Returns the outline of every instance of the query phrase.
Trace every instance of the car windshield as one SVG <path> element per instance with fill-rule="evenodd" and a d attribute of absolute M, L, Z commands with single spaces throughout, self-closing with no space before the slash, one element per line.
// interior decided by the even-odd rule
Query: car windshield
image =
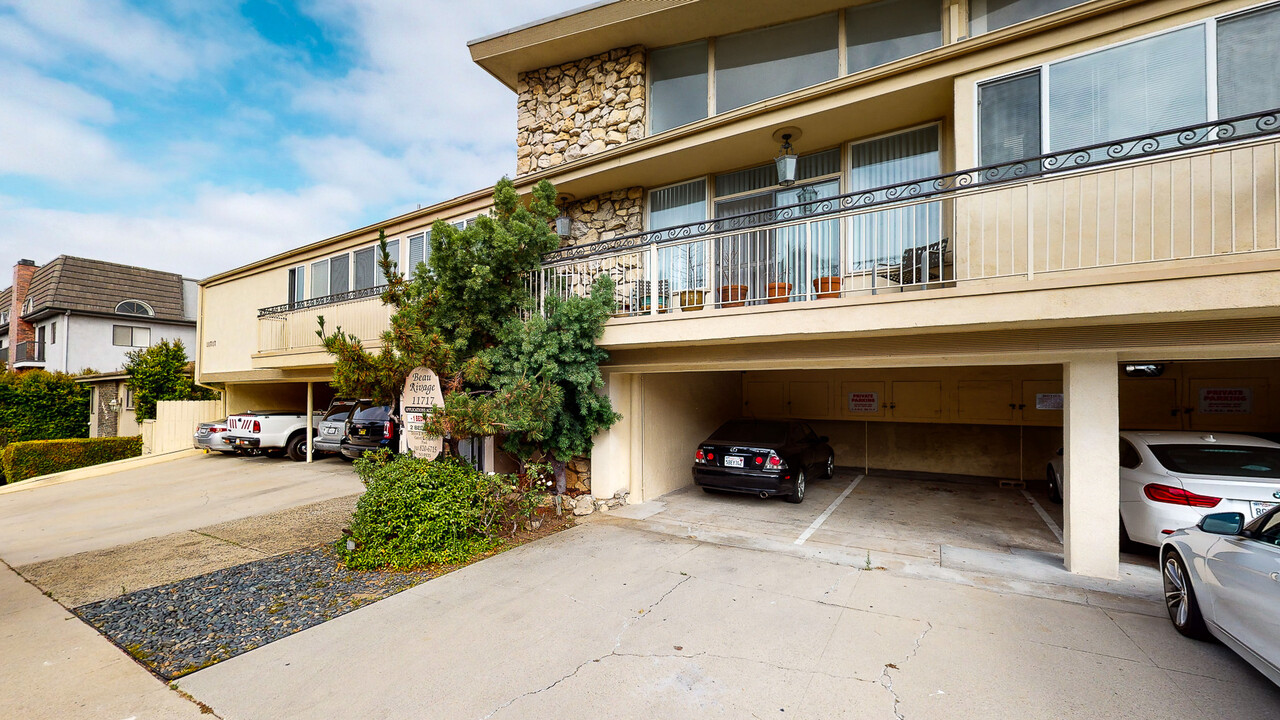
<path fill-rule="evenodd" d="M 347 419 L 352 409 L 353 405 L 337 405 L 329 409 L 323 420 L 326 421 L 343 421 Z"/>
<path fill-rule="evenodd" d="M 1280 478 L 1280 448 L 1241 446 L 1221 446 L 1168 444 L 1149 446 L 1152 452 L 1163 466 L 1174 473 L 1272 479 Z"/>
<path fill-rule="evenodd" d="M 752 420 L 743 419 L 730 421 L 724 424 L 711 435 L 709 440 L 715 442 L 739 442 L 782 443 L 786 440 L 787 423 L 778 421 Z"/>
<path fill-rule="evenodd" d="M 390 406 L 381 405 L 379 406 L 362 406 L 357 409 L 353 417 L 354 421 L 384 421 L 390 418 Z"/>

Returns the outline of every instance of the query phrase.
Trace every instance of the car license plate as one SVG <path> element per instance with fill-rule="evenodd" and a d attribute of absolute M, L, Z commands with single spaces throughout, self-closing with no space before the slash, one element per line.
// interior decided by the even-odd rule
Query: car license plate
<path fill-rule="evenodd" d="M 740 468 L 744 466 L 744 460 L 742 457 L 730 456 L 726 456 L 724 460 L 724 465 L 727 467 L 736 467 Z"/>
<path fill-rule="evenodd" d="M 1251 501 L 1252 518 L 1257 518 L 1275 506 L 1277 503 L 1261 501 Z"/>
<path fill-rule="evenodd" d="M 358 429 L 358 434 L 363 436 L 368 434 L 368 430 L 366 429 Z"/>
<path fill-rule="evenodd" d="M 336 433 L 336 428 L 332 427 L 328 427 L 324 428 L 324 433 L 328 435 L 331 435 Z"/>

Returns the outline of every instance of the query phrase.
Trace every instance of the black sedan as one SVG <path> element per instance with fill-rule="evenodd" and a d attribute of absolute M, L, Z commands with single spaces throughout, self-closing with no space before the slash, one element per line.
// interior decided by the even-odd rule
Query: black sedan
<path fill-rule="evenodd" d="M 783 495 L 788 502 L 799 503 L 804 499 L 807 475 L 812 471 L 827 479 L 834 473 L 834 454 L 827 437 L 818 435 L 803 421 L 740 419 L 726 422 L 697 447 L 692 471 L 694 482 L 708 491 L 718 490 L 754 494 L 764 497 Z"/>
<path fill-rule="evenodd" d="M 340 443 L 340 454 L 350 459 L 360 458 L 366 451 L 382 448 L 388 448 L 394 453 L 399 451 L 399 427 L 393 416 L 393 407 L 386 405 L 377 405 L 362 400 L 356 404 L 347 424 L 347 433 Z"/>

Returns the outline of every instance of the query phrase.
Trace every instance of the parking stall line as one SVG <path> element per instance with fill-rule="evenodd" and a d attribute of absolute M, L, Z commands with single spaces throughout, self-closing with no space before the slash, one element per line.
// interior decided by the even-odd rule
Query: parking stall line
<path fill-rule="evenodd" d="M 801 545 L 811 537 L 833 513 L 837 508 L 857 486 L 864 476 L 859 474 L 850 484 L 806 530 L 793 543 L 797 545 Z"/>
<path fill-rule="evenodd" d="M 1063 542 L 1063 535 L 1061 530 L 1058 526 L 1044 509 L 1030 493 L 1023 489 L 1021 492 L 1030 503 L 1060 543 Z"/>

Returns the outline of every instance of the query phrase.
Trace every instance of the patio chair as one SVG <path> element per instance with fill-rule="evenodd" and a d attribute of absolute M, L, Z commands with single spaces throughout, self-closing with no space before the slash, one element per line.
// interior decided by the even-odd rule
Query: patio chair
<path fill-rule="evenodd" d="M 907 285 L 932 281 L 941 279 L 943 263 L 948 252 L 949 238 L 943 238 L 937 242 L 926 245 L 908 248 L 904 251 L 898 264 L 876 266 L 876 274 L 900 285 Z"/>

